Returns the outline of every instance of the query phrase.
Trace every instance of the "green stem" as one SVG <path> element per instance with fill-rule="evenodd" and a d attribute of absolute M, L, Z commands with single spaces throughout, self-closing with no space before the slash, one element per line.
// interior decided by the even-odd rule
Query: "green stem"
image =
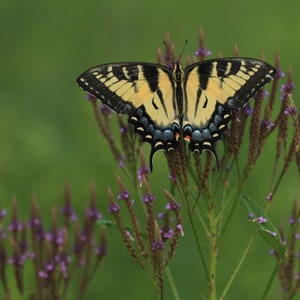
<path fill-rule="evenodd" d="M 199 240 L 196 227 L 193 221 L 192 213 L 190 205 L 190 202 L 188 198 L 186 198 L 185 201 L 187 205 L 187 210 L 188 214 L 189 222 L 192 228 L 193 235 L 195 240 L 199 255 L 200 255 L 201 262 L 203 266 L 204 270 L 207 280 L 209 280 L 209 274 L 207 266 L 202 249 L 201 250 L 200 240 Z"/>
<path fill-rule="evenodd" d="M 224 234 L 229 224 L 232 219 L 233 214 L 236 208 L 238 201 L 240 198 L 241 193 L 242 189 L 242 183 L 236 190 L 236 196 L 235 194 L 233 202 L 232 204 L 228 215 L 224 223 L 223 227 L 219 236 L 219 241 L 220 241 Z"/>
<path fill-rule="evenodd" d="M 264 291 L 262 296 L 261 299 L 261 300 L 265 300 L 267 297 L 273 283 L 273 282 L 277 275 L 280 262 L 278 260 L 274 268 L 267 284 Z"/>
<path fill-rule="evenodd" d="M 173 291 L 173 297 L 175 298 L 171 298 L 175 300 L 180 300 L 180 297 L 177 289 L 171 272 L 169 267 L 166 268 L 166 273 L 169 283 L 171 287 L 172 293 Z"/>
<path fill-rule="evenodd" d="M 216 300 L 217 298 L 216 283 L 216 275 L 217 257 L 218 253 L 217 236 L 217 220 L 215 217 L 215 213 L 214 204 L 212 204 L 210 208 L 210 213 L 209 217 L 210 223 L 210 227 L 209 248 L 210 248 L 209 255 L 209 286 L 210 300 Z"/>
<path fill-rule="evenodd" d="M 249 240 L 246 248 L 241 258 L 238 263 L 238 264 L 232 274 L 221 296 L 220 295 L 220 299 L 225 299 L 227 293 L 240 269 L 251 247 L 254 241 L 256 235 L 256 231 Z"/>

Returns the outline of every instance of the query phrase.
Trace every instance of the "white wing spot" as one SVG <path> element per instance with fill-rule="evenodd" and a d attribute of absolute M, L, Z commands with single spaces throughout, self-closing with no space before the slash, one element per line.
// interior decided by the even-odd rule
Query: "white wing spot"
<path fill-rule="evenodd" d="M 122 67 L 122 71 L 126 79 L 131 80 L 131 78 L 128 71 L 126 67 L 124 67 L 126 66 Z"/>

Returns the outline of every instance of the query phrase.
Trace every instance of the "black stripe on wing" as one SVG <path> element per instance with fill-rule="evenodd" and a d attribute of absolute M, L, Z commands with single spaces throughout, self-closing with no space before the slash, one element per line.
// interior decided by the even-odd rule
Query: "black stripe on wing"
<path fill-rule="evenodd" d="M 111 84 L 119 82 L 134 82 L 134 80 L 137 80 L 137 69 L 133 66 L 127 65 L 128 69 L 130 69 L 130 73 L 126 76 L 123 70 L 121 64 L 108 64 L 102 65 L 89 69 L 78 77 L 77 82 L 80 87 L 102 101 L 106 105 L 115 111 L 119 113 L 130 114 L 134 108 L 132 104 L 128 101 L 124 101 L 115 91 L 111 90 Z"/>

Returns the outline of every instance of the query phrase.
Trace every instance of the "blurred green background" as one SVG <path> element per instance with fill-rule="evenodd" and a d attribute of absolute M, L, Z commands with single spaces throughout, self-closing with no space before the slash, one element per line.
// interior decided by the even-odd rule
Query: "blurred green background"
<path fill-rule="evenodd" d="M 161 46 L 166 32 L 170 32 L 179 52 L 187 38 L 188 44 L 184 54 L 191 54 L 198 48 L 197 38 L 200 26 L 204 27 L 206 44 L 215 57 L 221 49 L 224 56 L 232 56 L 233 46 L 237 42 L 242 56 L 257 57 L 263 52 L 267 61 L 272 63 L 275 52 L 280 54 L 281 66 L 285 72 L 292 64 L 296 86 L 295 101 L 300 94 L 297 90 L 297 79 L 300 75 L 300 41 L 296 34 L 300 28 L 299 18 L 300 4 L 295 1 L 215 1 L 139 1 L 135 0 L 119 1 L 88 0 L 84 1 L 45 1 L 41 0 L 21 1 L 1 0 L 0 5 L 0 121 L 0 198 L 3 207 L 9 208 L 12 196 L 17 195 L 20 210 L 27 216 L 31 195 L 35 193 L 45 217 L 53 204 L 60 204 L 63 198 L 63 185 L 66 180 L 70 182 L 74 204 L 78 212 L 87 206 L 90 182 L 95 182 L 102 212 L 107 213 L 105 186 L 110 185 L 115 187 L 114 176 L 118 169 L 104 140 L 100 135 L 90 106 L 85 99 L 85 95 L 77 86 L 75 80 L 80 73 L 93 65 L 117 61 L 155 61 L 156 46 Z M 102 265 L 87 294 L 87 299 L 155 299 L 155 293 L 147 277 L 132 261 L 123 248 L 117 233 L 110 233 L 109 238 L 109 256 Z M 254 299 L 260 295 L 273 266 L 273 258 L 267 255 L 268 246 L 259 238 L 227 299 Z M 187 230 L 171 266 L 182 299 L 200 299 L 204 287 L 198 286 L 202 275 L 197 252 Z M 219 280 L 221 288 L 225 283 L 231 270 L 238 260 L 237 255 L 247 240 L 247 234 L 251 229 L 245 217 L 245 210 L 241 208 L 242 215 L 237 214 L 231 237 L 237 236 L 229 252 L 220 254 Z M 277 225 L 287 221 L 292 201 L 299 193 L 296 171 L 292 169 L 279 190 L 282 199 L 277 199 L 270 212 Z M 255 175 L 245 189 L 255 197 L 262 197 L 268 193 L 269 183 L 263 170 L 270 165 L 267 177 L 271 175 L 274 155 L 274 145 L 268 145 L 264 159 L 256 166 Z M 279 299 L 279 286 L 273 286 L 273 299 Z M 163 161 L 163 154 L 157 154 L 154 160 Z M 158 169 L 154 180 L 160 181 Z M 165 299 L 173 299 L 169 294 Z"/>

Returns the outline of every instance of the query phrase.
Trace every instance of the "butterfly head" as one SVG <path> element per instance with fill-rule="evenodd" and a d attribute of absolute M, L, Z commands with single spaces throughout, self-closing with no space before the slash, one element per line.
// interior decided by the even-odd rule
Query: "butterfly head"
<path fill-rule="evenodd" d="M 184 71 L 180 62 L 181 61 L 176 61 L 178 62 L 175 62 L 172 70 L 172 74 L 174 82 L 177 82 L 175 83 L 179 84 L 183 82 L 184 75 Z"/>

